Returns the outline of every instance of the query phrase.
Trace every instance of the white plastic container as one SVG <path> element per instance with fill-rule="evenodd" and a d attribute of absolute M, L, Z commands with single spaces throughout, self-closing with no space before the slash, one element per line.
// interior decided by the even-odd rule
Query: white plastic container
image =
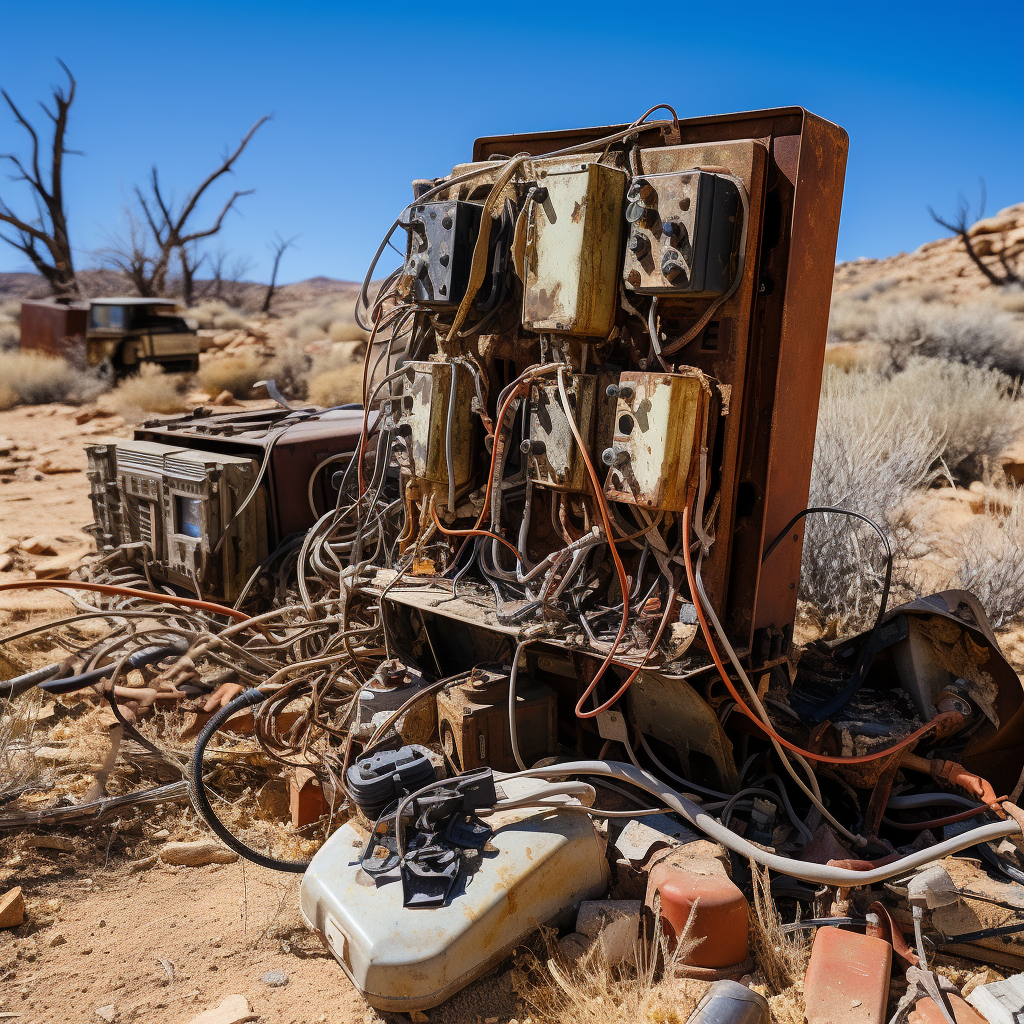
<path fill-rule="evenodd" d="M 427 909 L 405 909 L 401 881 L 379 885 L 358 866 L 366 835 L 349 823 L 338 829 L 317 854 L 302 878 L 299 903 L 306 922 L 323 940 L 365 999 L 377 1009 L 404 1012 L 436 1006 L 494 966 L 539 925 L 574 915 L 582 901 L 602 895 L 608 883 L 608 867 L 603 844 L 586 813 L 570 810 L 540 811 L 524 808 L 495 814 L 487 822 L 495 829 L 488 848 L 476 872 L 459 881 L 446 906 Z M 541 789 L 544 783 L 528 778 L 500 783 L 507 797 L 514 800 Z"/>

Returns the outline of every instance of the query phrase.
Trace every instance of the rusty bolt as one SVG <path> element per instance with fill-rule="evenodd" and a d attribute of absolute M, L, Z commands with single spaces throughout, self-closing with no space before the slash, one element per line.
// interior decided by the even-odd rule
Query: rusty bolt
<path fill-rule="evenodd" d="M 620 465 L 628 460 L 628 452 L 623 446 L 615 445 L 605 449 L 602 453 L 602 462 L 609 467 L 613 466 Z"/>

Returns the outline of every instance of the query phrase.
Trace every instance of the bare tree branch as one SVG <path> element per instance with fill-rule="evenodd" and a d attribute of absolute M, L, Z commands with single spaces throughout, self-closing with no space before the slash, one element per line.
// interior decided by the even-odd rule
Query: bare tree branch
<path fill-rule="evenodd" d="M 276 286 L 276 280 L 281 259 L 285 251 L 294 244 L 299 235 L 286 240 L 276 233 L 275 239 L 271 246 L 274 256 L 271 279 L 261 307 L 261 312 L 269 313 Z"/>
<path fill-rule="evenodd" d="M 63 157 L 72 152 L 65 144 L 69 112 L 76 90 L 76 81 L 65 63 L 58 61 L 70 81 L 67 91 L 60 87 L 53 88 L 54 110 L 40 104 L 53 125 L 49 182 L 45 182 L 40 165 L 40 138 L 35 128 L 23 114 L 5 90 L 0 92 L 17 121 L 30 137 L 32 150 L 29 169 L 17 154 L 0 154 L 0 159 L 7 159 L 20 173 L 11 180 L 27 182 L 37 217 L 32 222 L 20 216 L 0 197 L 0 222 L 11 225 L 17 233 L 17 237 L 0 236 L 3 240 L 25 254 L 39 273 L 44 276 L 57 297 L 76 297 L 79 291 L 74 269 L 63 196 Z M 38 243 L 45 246 L 49 256 L 48 262 L 38 247 Z"/>
<path fill-rule="evenodd" d="M 122 268 L 127 264 L 137 269 L 132 279 L 141 296 L 160 295 L 166 288 L 170 263 L 176 252 L 182 269 L 182 284 L 192 293 L 188 267 L 199 268 L 193 243 L 219 233 L 227 215 L 239 198 L 251 194 L 253 190 L 234 191 L 211 226 L 193 229 L 189 224 L 202 197 L 212 184 L 225 174 L 232 173 L 234 165 L 258 129 L 271 118 L 263 116 L 251 127 L 234 151 L 224 156 L 219 166 L 188 194 L 180 207 L 176 211 L 174 202 L 166 197 L 160 182 L 158 167 L 152 167 L 149 178 L 149 197 L 137 185 L 134 190 L 137 201 L 149 230 L 149 238 L 141 251 L 137 251 L 140 239 L 137 235 L 126 242 L 122 240 L 106 252 L 106 258 L 114 265 Z M 139 267 L 145 267 L 145 275 L 137 276 Z M 191 244 L 194 250 L 191 254 L 184 252 Z"/>
<path fill-rule="evenodd" d="M 999 287 L 1012 283 L 1022 283 L 1022 278 L 1015 268 L 1008 263 L 1005 252 L 998 253 L 996 258 L 1003 270 L 1003 274 L 999 276 L 982 258 L 975 248 L 974 241 L 970 235 L 970 229 L 975 222 L 983 218 L 987 199 L 986 183 L 982 177 L 980 181 L 980 201 L 977 216 L 972 216 L 970 204 L 962 194 L 958 195 L 957 214 L 951 221 L 939 216 L 931 206 L 927 207 L 932 219 L 939 225 L 951 233 L 959 237 L 968 256 L 981 273 L 994 285 Z"/>

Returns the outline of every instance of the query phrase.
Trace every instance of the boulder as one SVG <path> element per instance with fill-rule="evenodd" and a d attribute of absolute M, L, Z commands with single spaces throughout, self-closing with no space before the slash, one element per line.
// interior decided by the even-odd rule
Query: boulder
<path fill-rule="evenodd" d="M 160 859 L 166 864 L 185 866 L 200 866 L 214 863 L 223 864 L 232 863 L 238 860 L 239 855 L 212 838 L 188 842 L 171 842 L 164 845 L 160 851 Z"/>
<path fill-rule="evenodd" d="M 0 897 L 0 927 L 5 929 L 18 927 L 24 923 L 25 917 L 25 905 L 21 887 L 15 887 Z"/>

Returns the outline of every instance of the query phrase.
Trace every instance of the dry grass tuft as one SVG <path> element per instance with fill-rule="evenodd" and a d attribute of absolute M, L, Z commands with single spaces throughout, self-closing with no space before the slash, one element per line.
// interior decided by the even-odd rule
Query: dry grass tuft
<path fill-rule="evenodd" d="M 1008 490 L 992 503 L 986 514 L 976 517 L 960 539 L 956 577 L 957 585 L 974 593 L 980 601 L 994 627 L 998 628 L 1024 618 L 1024 488 Z"/>
<path fill-rule="evenodd" d="M 590 953 L 579 963 L 570 964 L 562 957 L 551 931 L 542 931 L 545 952 L 542 959 L 531 951 L 523 952 L 516 962 L 515 989 L 534 1024 L 683 1024 L 709 987 L 707 982 L 676 977 L 675 966 L 694 944 L 685 942 L 685 934 L 674 952 L 670 952 L 660 928 L 660 921 L 656 921 L 651 942 L 638 942 L 636 958 L 615 967 L 609 964 L 602 942 L 595 943 Z"/>
<path fill-rule="evenodd" d="M 233 330 L 244 327 L 247 319 L 243 313 L 220 300 L 210 299 L 201 302 L 186 312 L 187 317 L 196 321 L 201 329 Z"/>
<path fill-rule="evenodd" d="M 161 367 L 153 364 L 142 364 L 138 373 L 122 380 L 109 398 L 112 406 L 129 421 L 139 418 L 138 413 L 152 412 L 163 414 L 186 412 L 190 407 L 185 394 L 188 378 L 183 375 L 166 375 Z"/>
<path fill-rule="evenodd" d="M 29 351 L 14 350 L 0 353 L 0 410 L 19 404 L 31 405 L 58 402 L 78 403 L 94 399 L 107 386 L 93 372 L 75 367 L 63 359 Z"/>
<path fill-rule="evenodd" d="M 251 398 L 252 386 L 256 381 L 265 378 L 266 362 L 254 353 L 247 352 L 242 354 L 215 359 L 203 364 L 196 377 L 197 383 L 210 397 L 215 397 L 225 390 L 237 398 Z"/>
<path fill-rule="evenodd" d="M 310 401 L 319 406 L 329 407 L 338 405 L 362 402 L 362 372 L 361 367 L 353 363 L 350 367 L 325 371 L 311 377 L 308 386 L 308 394 Z"/>

